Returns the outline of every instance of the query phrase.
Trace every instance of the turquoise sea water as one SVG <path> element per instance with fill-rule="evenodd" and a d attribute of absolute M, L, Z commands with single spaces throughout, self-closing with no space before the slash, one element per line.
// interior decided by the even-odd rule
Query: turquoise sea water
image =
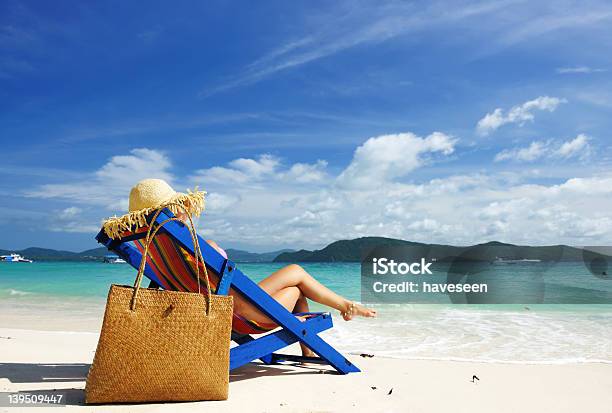
<path fill-rule="evenodd" d="M 384 356 L 420 359 L 463 360 L 542 363 L 589 362 L 612 362 L 612 305 L 485 305 L 376 304 L 379 318 L 346 322 L 334 316 L 336 328 L 324 335 L 345 352 L 370 352 Z M 0 327 L 29 328 L 30 321 L 38 328 L 45 328 L 45 320 L 52 319 L 55 326 L 65 320 L 86 320 L 85 330 L 97 331 L 103 312 L 105 299 L 110 284 L 132 284 L 136 273 L 130 266 L 95 263 L 66 262 L 50 263 L 38 262 L 31 264 L 0 264 Z M 355 263 L 313 263 L 302 265 L 320 281 L 335 291 L 353 300 L 360 300 L 360 265 Z M 573 288 L 608 293 L 612 287 L 612 281 L 605 281 L 583 274 L 584 279 L 576 280 L 570 267 L 557 266 L 556 270 L 558 284 L 572 292 Z M 258 281 L 283 265 L 266 263 L 262 264 L 239 264 L 242 271 Z M 23 325 L 15 326 L 15 316 Z M 323 310 L 320 306 L 314 305 L 313 310 Z M 69 323 L 61 329 L 71 329 Z"/>
<path fill-rule="evenodd" d="M 136 270 L 128 265 L 78 262 L 38 262 L 33 264 L 21 263 L 14 264 L 4 263 L 0 264 L 0 299 L 22 297 L 55 299 L 61 297 L 68 299 L 90 299 L 97 300 L 106 298 L 110 283 L 133 285 Z M 316 263 L 303 265 L 312 273 L 316 275 L 319 280 L 330 288 L 354 300 L 359 300 L 360 290 L 359 278 L 360 274 L 358 265 L 353 263 L 339 264 Z M 285 265 L 272 263 L 258 264 L 250 264 L 244 263 L 239 265 L 240 269 L 255 281 L 260 280 Z M 145 279 L 142 284 L 146 286 L 149 282 Z"/>

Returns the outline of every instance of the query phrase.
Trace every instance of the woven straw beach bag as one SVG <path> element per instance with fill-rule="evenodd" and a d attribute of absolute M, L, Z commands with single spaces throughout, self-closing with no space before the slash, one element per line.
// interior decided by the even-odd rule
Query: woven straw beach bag
<path fill-rule="evenodd" d="M 163 222 L 152 232 L 152 224 L 147 234 L 142 261 L 133 287 L 114 285 L 110 288 L 100 337 L 94 359 L 87 378 L 86 387 L 86 403 L 222 400 L 227 399 L 229 382 L 229 353 L 233 304 L 231 296 L 212 295 L 205 266 L 206 294 L 140 288 L 149 245 L 159 229 L 172 218 Z M 193 223 L 190 218 L 190 229 L 196 254 L 196 275 L 200 289 L 198 259 L 202 260 Z M 155 222 L 158 212 L 151 222 Z"/>

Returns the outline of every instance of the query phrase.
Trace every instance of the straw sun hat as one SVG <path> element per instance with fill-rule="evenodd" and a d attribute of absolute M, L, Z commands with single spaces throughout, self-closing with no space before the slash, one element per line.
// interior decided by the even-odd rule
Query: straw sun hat
<path fill-rule="evenodd" d="M 204 209 L 205 204 L 204 200 L 206 192 L 195 189 L 186 193 L 177 193 L 166 181 L 159 179 L 146 179 L 137 183 L 130 191 L 129 204 L 129 213 L 120 217 L 114 216 L 104 221 L 103 227 L 108 236 L 114 239 L 121 238 L 121 234 L 128 231 L 147 226 L 146 218 L 152 212 L 162 208 L 168 208 L 175 214 L 185 212 L 198 217 Z"/>

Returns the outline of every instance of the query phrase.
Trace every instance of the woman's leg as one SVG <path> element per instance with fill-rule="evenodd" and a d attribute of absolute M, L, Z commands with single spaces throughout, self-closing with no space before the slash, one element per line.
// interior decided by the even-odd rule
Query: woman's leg
<path fill-rule="evenodd" d="M 309 274 L 300 266 L 296 264 L 291 264 L 275 272 L 259 283 L 260 287 L 272 295 L 278 291 L 288 287 L 297 287 L 305 297 L 319 303 L 338 310 L 344 314 L 351 308 L 352 302 L 335 293 L 320 283 Z M 377 312 L 359 305 L 354 305 L 352 313 L 356 315 L 367 317 L 375 317 Z M 344 318 L 351 319 L 352 315 Z"/>
<path fill-rule="evenodd" d="M 301 292 L 298 287 L 293 286 L 284 288 L 270 295 L 289 311 L 295 313 L 305 313 L 310 311 L 306 297 Z M 245 307 L 241 313 L 244 316 L 257 322 L 271 323 L 273 321 L 259 311 L 254 307 Z M 303 356 L 312 357 L 316 357 L 315 353 L 302 343 L 300 342 L 301 351 Z"/>
<path fill-rule="evenodd" d="M 312 300 L 344 312 L 350 304 L 349 301 L 338 295 L 321 284 L 311 276 L 300 266 L 296 264 L 291 264 L 276 271 L 259 283 L 260 287 L 270 294 L 272 294 L 284 288 L 294 286 L 299 288 L 303 295 Z"/>
<path fill-rule="evenodd" d="M 355 315 L 366 317 L 376 317 L 376 311 L 353 303 L 330 290 L 316 280 L 301 267 L 295 264 L 291 264 L 275 272 L 260 282 L 259 286 L 290 311 L 294 311 L 295 306 L 298 301 L 300 294 L 307 298 L 319 303 L 338 310 L 342 313 L 345 320 L 349 320 Z M 229 294 L 234 296 L 234 310 L 249 319 L 259 322 L 268 323 L 272 321 L 238 293 L 231 289 Z"/>
<path fill-rule="evenodd" d="M 327 288 L 317 281 L 298 265 L 293 264 L 279 270 L 260 282 L 258 285 L 289 311 L 295 313 L 308 312 L 309 308 L 307 298 L 336 309 L 344 313 L 349 310 L 352 303 Z M 235 311 L 247 318 L 260 323 L 271 323 L 272 321 L 252 304 L 231 288 L 230 293 L 234 298 Z M 346 320 L 351 319 L 353 314 L 368 317 L 376 317 L 376 311 L 355 304 L 351 315 L 343 315 Z M 303 356 L 316 356 L 308 347 L 300 343 Z"/>
<path fill-rule="evenodd" d="M 296 313 L 305 313 L 309 312 L 309 308 L 307 298 L 300 292 L 298 299 L 295 304 L 293 312 Z M 316 357 L 316 354 L 309 348 L 305 344 L 300 341 L 300 345 L 303 356 L 310 357 Z M 292 286 L 288 288 L 293 288 Z"/>
<path fill-rule="evenodd" d="M 338 310 L 343 314 L 343 318 L 348 321 L 355 315 L 366 317 L 376 317 L 376 311 L 353 303 L 335 293 L 320 283 L 309 274 L 300 266 L 296 264 L 291 264 L 275 272 L 259 283 L 260 287 L 291 311 L 294 307 L 298 299 L 295 295 L 296 291 L 279 293 L 279 297 L 275 297 L 276 293 L 288 287 L 298 287 L 302 294 L 306 297 L 316 302 Z M 240 295 L 235 293 L 233 289 L 229 292 L 234 298 L 234 305 L 235 309 L 245 316 L 247 312 L 252 315 L 258 311 L 254 306 L 242 299 Z M 212 240 L 205 241 L 218 251 L 225 256 L 225 252 Z M 270 321 L 267 317 L 260 314 L 266 320 Z M 258 319 L 252 318 L 251 319 L 260 321 Z"/>
<path fill-rule="evenodd" d="M 252 320 L 258 323 L 274 323 L 274 321 L 272 320 L 263 313 L 254 305 L 246 300 L 243 296 L 232 289 L 230 293 L 234 298 L 234 310 L 247 319 Z M 284 288 L 273 293 L 268 292 L 273 298 L 289 311 L 293 312 L 300 297 L 301 293 L 298 287 L 293 286 Z"/>

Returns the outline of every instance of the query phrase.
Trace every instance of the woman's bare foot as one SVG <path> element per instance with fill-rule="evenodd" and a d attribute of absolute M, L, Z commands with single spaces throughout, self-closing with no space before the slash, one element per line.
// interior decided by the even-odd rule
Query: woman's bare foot
<path fill-rule="evenodd" d="M 318 358 L 318 356 L 311 350 L 307 347 L 302 345 L 302 356 L 305 357 Z M 309 361 L 300 361 L 299 364 L 304 367 L 314 367 L 318 366 L 318 363 Z"/>
<path fill-rule="evenodd" d="M 345 321 L 350 321 L 355 316 L 359 316 L 368 318 L 377 317 L 377 311 L 363 306 L 359 304 L 352 302 L 347 302 L 346 310 L 341 313 Z"/>
<path fill-rule="evenodd" d="M 302 348 L 302 356 L 307 357 L 319 357 L 313 351 L 308 348 Z"/>

